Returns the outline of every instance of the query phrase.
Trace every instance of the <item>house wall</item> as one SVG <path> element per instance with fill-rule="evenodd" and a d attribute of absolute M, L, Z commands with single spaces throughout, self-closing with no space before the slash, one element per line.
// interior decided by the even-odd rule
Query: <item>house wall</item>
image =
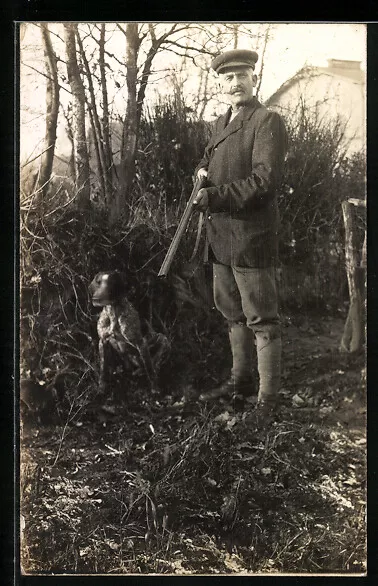
<path fill-rule="evenodd" d="M 325 73 L 320 73 L 297 81 L 269 103 L 269 108 L 279 111 L 284 115 L 290 115 L 297 109 L 302 98 L 305 102 L 307 107 L 312 108 L 323 118 L 340 116 L 345 125 L 345 142 L 349 154 L 360 151 L 365 151 L 366 137 L 365 96 L 365 87 L 360 83 L 337 76 L 330 75 Z"/>

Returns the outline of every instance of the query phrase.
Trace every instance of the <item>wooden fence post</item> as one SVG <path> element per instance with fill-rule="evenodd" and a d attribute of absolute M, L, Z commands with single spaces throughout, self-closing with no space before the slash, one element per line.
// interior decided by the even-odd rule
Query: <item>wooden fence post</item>
<path fill-rule="evenodd" d="M 360 260 L 360 254 L 354 245 L 355 235 L 353 231 L 353 206 L 358 206 L 365 207 L 367 203 L 363 200 L 352 199 L 342 202 L 342 207 L 345 230 L 345 259 L 350 301 L 349 309 L 341 342 L 341 350 L 350 353 L 359 351 L 363 346 L 365 338 L 364 334 L 365 326 L 365 280 L 364 269 Z"/>

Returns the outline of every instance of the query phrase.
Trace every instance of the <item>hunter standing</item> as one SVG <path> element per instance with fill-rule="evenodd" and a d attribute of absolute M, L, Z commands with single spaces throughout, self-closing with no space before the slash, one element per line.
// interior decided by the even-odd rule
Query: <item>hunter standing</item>
<path fill-rule="evenodd" d="M 279 219 L 276 192 L 280 184 L 287 147 L 287 133 L 282 119 L 277 113 L 267 110 L 254 95 L 257 78 L 254 71 L 258 56 L 254 51 L 232 50 L 219 55 L 213 60 L 211 67 L 219 76 L 221 87 L 230 104 L 228 111 L 216 120 L 214 132 L 195 171 L 197 177 L 207 176 L 206 187 L 198 192 L 195 203 L 199 210 L 206 210 L 207 242 L 209 249 L 209 258 L 213 263 L 214 303 L 228 323 L 233 365 L 230 377 L 219 388 L 201 396 L 202 401 L 225 395 L 251 395 L 255 392 L 252 378 L 253 354 L 256 348 L 259 379 L 257 410 L 264 416 L 275 408 L 280 384 L 281 366 L 281 339 L 276 282 Z"/>

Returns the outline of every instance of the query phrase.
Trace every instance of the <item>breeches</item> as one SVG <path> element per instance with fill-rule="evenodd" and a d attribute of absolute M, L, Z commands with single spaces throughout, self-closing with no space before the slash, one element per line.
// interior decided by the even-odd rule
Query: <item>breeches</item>
<path fill-rule="evenodd" d="M 232 267 L 219 264 L 213 264 L 213 273 L 214 302 L 217 308 L 229 323 L 229 325 L 238 324 L 244 325 L 253 330 L 257 338 L 263 337 L 267 342 L 281 337 L 278 310 L 278 302 L 275 267 L 261 268 Z"/>

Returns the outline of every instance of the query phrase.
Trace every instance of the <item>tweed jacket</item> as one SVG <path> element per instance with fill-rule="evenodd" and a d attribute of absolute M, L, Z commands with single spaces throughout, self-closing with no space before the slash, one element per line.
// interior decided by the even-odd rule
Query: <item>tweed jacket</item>
<path fill-rule="evenodd" d="M 282 118 L 275 112 L 269 111 L 254 97 L 228 124 L 232 109 L 216 120 L 213 134 L 195 171 L 204 168 L 208 171 L 209 212 L 206 224 L 207 228 L 207 239 L 210 246 L 210 254 L 213 261 L 227 265 L 256 268 L 261 267 L 274 266 L 277 258 L 279 219 L 276 191 L 280 184 L 287 147 L 287 134 Z"/>

